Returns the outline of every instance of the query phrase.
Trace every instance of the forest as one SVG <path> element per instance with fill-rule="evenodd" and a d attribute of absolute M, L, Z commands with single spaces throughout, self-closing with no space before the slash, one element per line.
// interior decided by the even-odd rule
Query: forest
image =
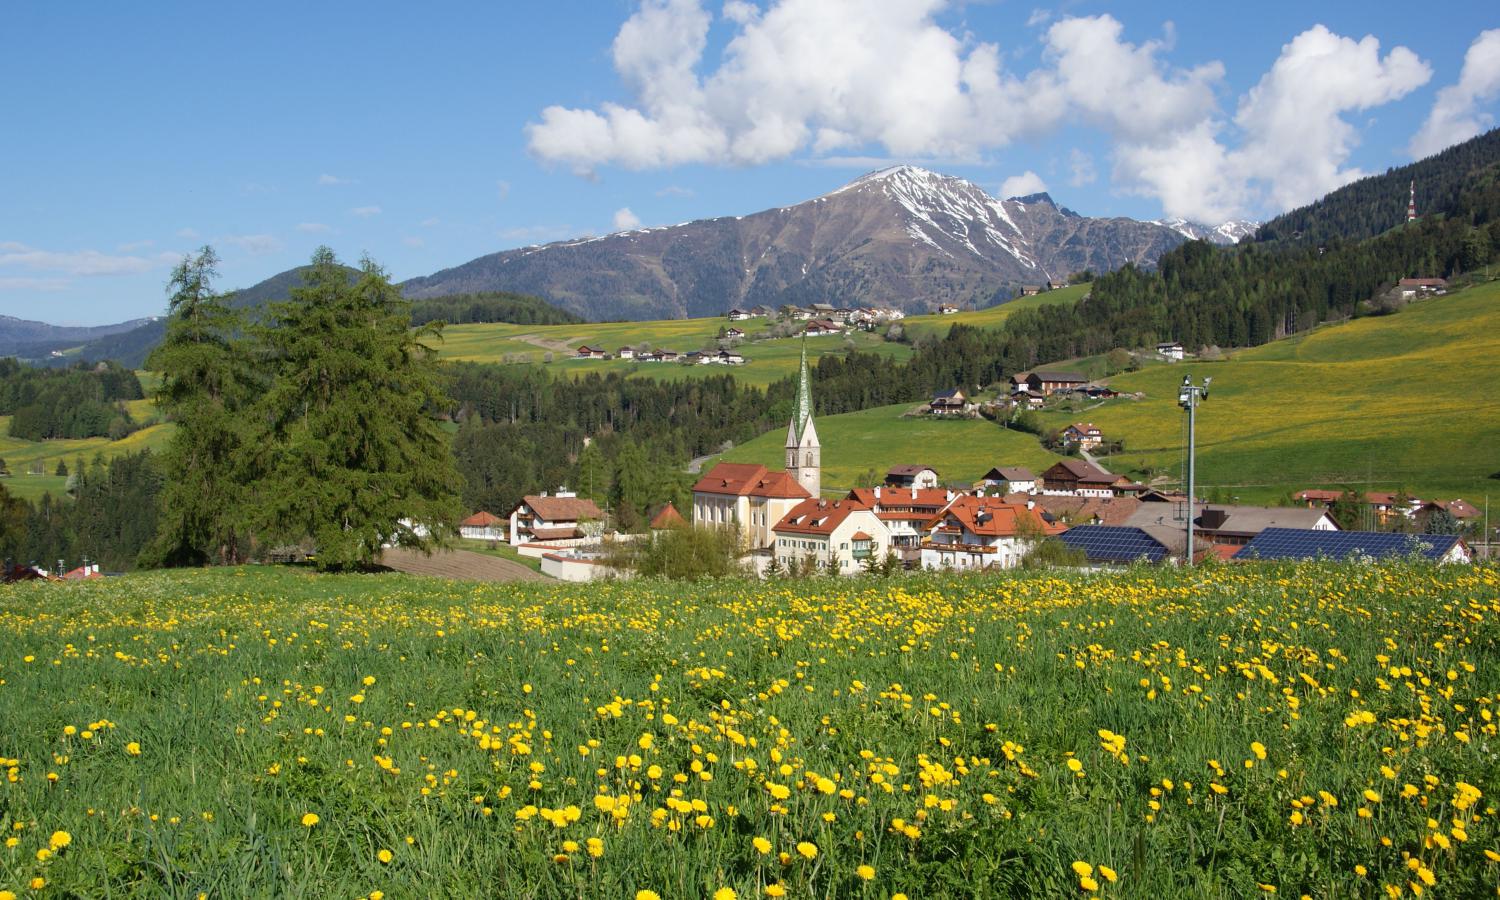
<path fill-rule="evenodd" d="M 135 373 L 112 362 L 95 364 L 79 362 L 66 369 L 40 369 L 22 365 L 14 359 L 4 358 L 0 360 L 0 415 L 10 416 L 9 436 L 31 441 L 109 436 L 112 440 L 124 437 L 137 427 L 123 403 L 144 397 L 142 387 Z"/>

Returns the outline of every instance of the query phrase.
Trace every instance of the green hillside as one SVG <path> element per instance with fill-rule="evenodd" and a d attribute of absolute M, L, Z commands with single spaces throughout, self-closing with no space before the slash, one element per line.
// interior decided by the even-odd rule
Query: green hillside
<path fill-rule="evenodd" d="M 1242 499 L 1270 500 L 1296 488 L 1351 486 L 1480 500 L 1487 490 L 1500 497 L 1500 482 L 1487 478 L 1500 470 L 1500 448 L 1494 440 L 1500 417 L 1500 282 L 1493 282 L 1409 306 L 1395 315 L 1360 319 L 1239 352 L 1227 361 L 1159 366 L 1111 379 L 1111 386 L 1123 392 L 1144 392 L 1144 401 L 1114 400 L 1080 413 L 1048 413 L 1043 418 L 1056 428 L 1081 419 L 1096 423 L 1108 438 L 1123 437 L 1127 452 L 1105 461 L 1110 469 L 1133 475 L 1164 474 L 1178 479 L 1183 471 L 1184 413 L 1176 406 L 1176 390 L 1184 375 L 1213 377 L 1213 391 L 1198 416 L 1198 472 L 1205 491 L 1221 485 Z"/>
<path fill-rule="evenodd" d="M 1089 292 L 1090 284 L 1081 284 L 1018 299 L 984 309 L 945 315 L 932 314 L 908 317 L 901 322 L 909 337 L 913 339 L 930 334 L 939 337 L 946 335 L 951 325 L 960 324 L 983 328 L 997 328 L 1016 312 L 1044 306 L 1076 302 Z"/>
<path fill-rule="evenodd" d="M 894 464 L 922 464 L 934 467 L 945 481 L 972 482 L 996 465 L 1023 465 L 1039 472 L 1059 458 L 1042 448 L 1033 435 L 1005 429 L 990 421 L 971 419 L 940 420 L 925 416 L 903 416 L 921 404 L 902 404 L 815 419 L 822 448 L 823 484 L 826 491 L 849 489 L 871 468 L 881 475 Z M 784 429 L 773 430 L 723 455 L 724 461 L 760 463 L 776 469 L 784 466 Z"/>
<path fill-rule="evenodd" d="M 118 441 L 112 441 L 105 437 L 53 440 L 34 442 L 9 436 L 10 416 L 0 416 L 0 454 L 12 475 L 0 481 L 11 495 L 34 501 L 49 492 L 57 496 L 63 493 L 67 479 L 53 474 L 59 461 L 64 461 L 71 469 L 79 458 L 90 462 L 98 455 L 108 458 L 148 449 L 159 451 L 165 447 L 174 426 L 167 424 L 157 424 L 139 430 Z M 126 403 L 135 421 L 144 421 L 154 415 L 154 404 L 148 399 Z M 31 464 L 38 461 L 43 462 L 45 474 L 38 476 L 26 474 Z"/>

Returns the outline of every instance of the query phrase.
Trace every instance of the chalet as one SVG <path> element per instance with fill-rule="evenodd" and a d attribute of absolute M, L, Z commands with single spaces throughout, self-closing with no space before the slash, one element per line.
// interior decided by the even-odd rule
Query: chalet
<path fill-rule="evenodd" d="M 1011 392 L 1029 390 L 1029 379 L 1032 373 L 1028 372 L 1014 373 L 1010 378 L 1010 386 Z"/>
<path fill-rule="evenodd" d="M 620 359 L 635 359 L 635 352 L 634 348 L 627 346 L 620 348 L 617 352 L 617 357 Z"/>
<path fill-rule="evenodd" d="M 807 336 L 818 336 L 830 334 L 838 334 L 843 332 L 844 326 L 829 319 L 824 318 L 811 320 L 804 329 Z"/>
<path fill-rule="evenodd" d="M 711 364 L 717 361 L 717 354 L 697 351 L 692 351 L 685 355 L 682 360 L 685 364 L 692 365 L 704 365 Z"/>
<path fill-rule="evenodd" d="M 887 472 L 884 482 L 885 486 L 900 489 L 920 489 L 937 488 L 939 475 L 935 469 L 921 465 L 899 465 L 893 467 Z"/>
<path fill-rule="evenodd" d="M 737 526 L 747 549 L 759 550 L 769 547 L 775 539 L 771 528 L 784 517 L 791 508 L 812 495 L 792 475 L 784 471 L 770 471 L 764 465 L 721 462 L 700 478 L 693 488 L 692 522 L 697 525 L 726 527 Z"/>
<path fill-rule="evenodd" d="M 1036 539 L 1061 533 L 1065 528 L 1046 520 L 1031 502 L 1011 504 L 994 498 L 964 496 L 956 499 L 929 523 L 929 536 L 921 545 L 921 567 L 928 569 L 1012 568 L 1019 564 Z"/>
<path fill-rule="evenodd" d="M 459 522 L 459 532 L 461 537 L 475 540 L 502 541 L 507 540 L 507 524 L 505 520 L 486 511 L 480 511 Z"/>
<path fill-rule="evenodd" d="M 997 466 L 988 471 L 980 480 L 980 485 L 997 491 L 1002 494 L 1019 493 L 1033 494 L 1038 490 L 1037 478 L 1027 467 Z"/>
<path fill-rule="evenodd" d="M 1025 297 L 1038 295 L 1044 290 L 1041 285 L 1022 285 L 1020 289 L 1020 296 Z"/>
<path fill-rule="evenodd" d="M 509 541 L 513 546 L 528 543 L 565 541 L 584 537 L 582 522 L 602 519 L 602 513 L 591 499 L 577 497 L 574 493 L 561 489 L 550 496 L 546 493 L 525 496 L 510 515 Z"/>
<path fill-rule="evenodd" d="M 674 504 L 668 502 L 655 511 L 650 519 L 649 528 L 653 531 L 659 531 L 687 527 L 687 522 L 675 508 Z"/>
<path fill-rule="evenodd" d="M 1442 278 L 1403 278 L 1398 281 L 1398 290 L 1402 297 L 1409 298 L 1417 296 L 1440 295 L 1445 294 L 1448 287 L 1447 281 Z"/>
<path fill-rule="evenodd" d="M 716 361 L 720 364 L 725 365 L 743 365 L 746 361 L 744 356 L 736 352 L 725 350 L 721 350 L 717 355 Z"/>
<path fill-rule="evenodd" d="M 1426 530 L 1433 517 L 1439 512 L 1446 512 L 1461 527 L 1468 527 L 1483 519 L 1483 512 L 1463 499 L 1457 499 L 1450 501 L 1434 500 L 1423 502 L 1414 513 L 1421 529 Z"/>
<path fill-rule="evenodd" d="M 774 310 L 764 305 L 758 305 L 750 310 L 751 316 L 762 318 L 774 318 L 776 314 Z"/>
<path fill-rule="evenodd" d="M 742 329 L 735 327 L 730 327 L 724 331 L 724 336 L 729 339 L 741 339 L 746 336 L 746 332 Z"/>
<path fill-rule="evenodd" d="M 1124 525 L 1143 505 L 1135 496 L 1111 497 L 1039 495 L 1032 498 L 1043 515 L 1052 521 L 1073 526 L 1087 524 Z"/>
<path fill-rule="evenodd" d="M 1061 432 L 1060 437 L 1065 446 L 1076 447 L 1083 452 L 1087 452 L 1097 448 L 1103 443 L 1102 431 L 1092 423 L 1074 423 Z"/>
<path fill-rule="evenodd" d="M 727 312 L 727 318 L 731 321 L 741 321 L 749 319 L 753 316 L 749 311 L 737 308 L 733 308 Z"/>
<path fill-rule="evenodd" d="M 1026 374 L 1026 389 L 1048 395 L 1059 392 L 1078 390 L 1084 388 L 1088 383 L 1088 379 L 1079 373 L 1064 371 L 1048 371 L 1038 370 Z"/>
<path fill-rule="evenodd" d="M 909 487 L 898 488 L 884 487 L 854 489 L 846 496 L 871 508 L 889 531 L 891 546 L 907 566 L 914 567 L 920 564 L 920 550 L 922 541 L 930 536 L 927 525 L 959 495 L 950 490 L 936 487 L 924 488 Z"/>
<path fill-rule="evenodd" d="M 1117 488 L 1128 488 L 1131 484 L 1128 479 L 1108 472 L 1095 464 L 1083 460 L 1063 459 L 1042 473 L 1042 493 L 1056 495 L 1107 497 L 1115 497 Z"/>
<path fill-rule="evenodd" d="M 941 304 L 938 308 L 938 313 L 941 315 L 948 315 L 957 314 L 959 311 L 959 306 L 948 304 Z"/>
<path fill-rule="evenodd" d="M 576 352 L 576 358 L 581 359 L 607 359 L 607 352 L 601 348 L 593 348 L 586 345 L 581 345 Z"/>
<path fill-rule="evenodd" d="M 1095 385 L 1089 385 L 1082 388 L 1081 391 L 1087 398 L 1094 399 L 1112 399 L 1120 396 L 1120 393 L 1105 386 Z"/>
<path fill-rule="evenodd" d="M 652 355 L 653 361 L 666 362 L 677 362 L 682 358 L 682 354 L 676 351 L 668 350 L 658 350 Z"/>
<path fill-rule="evenodd" d="M 1184 346 L 1179 342 L 1173 341 L 1160 343 L 1156 344 L 1156 352 L 1158 356 L 1173 362 L 1181 361 L 1185 358 Z"/>
<path fill-rule="evenodd" d="M 1047 290 L 1058 290 L 1069 286 L 1069 282 L 1065 279 L 1049 279 L 1046 285 Z"/>
<path fill-rule="evenodd" d="M 793 306 L 787 306 L 782 309 L 786 316 L 795 320 L 804 321 L 815 318 L 815 313 L 810 309 Z"/>
<path fill-rule="evenodd" d="M 1303 530 L 1333 531 L 1339 528 L 1324 510 L 1299 507 L 1265 507 L 1259 506 L 1194 504 L 1194 532 L 1217 547 L 1238 547 L 1249 543 L 1257 535 L 1269 528 L 1289 528 Z M 1161 526 L 1185 531 L 1186 497 L 1179 503 L 1145 503 L 1123 524 L 1139 527 Z"/>
<path fill-rule="evenodd" d="M 959 388 L 954 388 L 935 394 L 928 404 L 928 412 L 933 415 L 959 415 L 964 413 L 968 406 L 967 398 Z"/>
<path fill-rule="evenodd" d="M 791 508 L 773 527 L 775 560 L 784 568 L 791 568 L 810 560 L 827 570 L 846 575 L 860 573 L 868 560 L 880 561 L 891 548 L 889 530 L 868 505 L 851 499 L 832 500 L 808 498 Z"/>
<path fill-rule="evenodd" d="M 836 314 L 837 310 L 833 305 L 825 303 L 813 303 L 810 308 L 812 312 L 815 316 L 826 317 L 830 317 Z"/>
<path fill-rule="evenodd" d="M 1041 409 L 1045 402 L 1045 395 L 1039 392 L 1024 389 L 1012 391 L 1009 398 L 1013 405 L 1024 409 Z"/>

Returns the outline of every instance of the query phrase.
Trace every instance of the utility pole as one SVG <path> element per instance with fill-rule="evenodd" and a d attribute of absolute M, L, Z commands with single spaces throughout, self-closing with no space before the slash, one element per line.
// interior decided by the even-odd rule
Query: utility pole
<path fill-rule="evenodd" d="M 1188 474 L 1186 528 L 1186 543 L 1183 563 L 1190 568 L 1193 564 L 1194 547 L 1195 477 L 1195 429 L 1196 407 L 1208 396 L 1211 377 L 1206 377 L 1201 386 L 1193 385 L 1190 377 L 1185 375 L 1179 393 L 1179 405 L 1188 412 L 1188 443 L 1187 470 Z"/>

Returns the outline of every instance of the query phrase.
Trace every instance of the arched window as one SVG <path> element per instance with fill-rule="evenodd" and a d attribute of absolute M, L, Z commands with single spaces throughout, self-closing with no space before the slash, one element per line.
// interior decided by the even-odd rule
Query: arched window
<path fill-rule="evenodd" d="M 814 464 L 813 457 L 813 453 L 810 451 L 805 454 L 805 461 L 804 465 L 811 468 Z"/>

